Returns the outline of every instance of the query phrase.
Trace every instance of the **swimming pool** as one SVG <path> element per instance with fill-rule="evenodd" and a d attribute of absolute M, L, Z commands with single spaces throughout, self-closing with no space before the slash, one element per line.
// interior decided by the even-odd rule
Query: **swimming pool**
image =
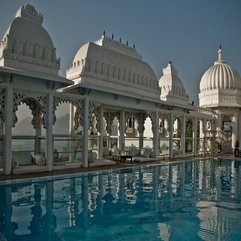
<path fill-rule="evenodd" d="M 78 175 L 72 175 L 50 178 L 44 178 L 18 181 L 0 184 L 0 240 L 17 241 L 47 241 L 75 241 L 79 240 L 92 241 L 119 241 L 123 240 L 128 241 L 141 240 L 156 241 L 215 240 L 228 240 L 232 241 L 241 240 L 241 161 L 222 159 L 201 159 L 191 161 L 170 163 L 170 164 L 153 165 Z"/>

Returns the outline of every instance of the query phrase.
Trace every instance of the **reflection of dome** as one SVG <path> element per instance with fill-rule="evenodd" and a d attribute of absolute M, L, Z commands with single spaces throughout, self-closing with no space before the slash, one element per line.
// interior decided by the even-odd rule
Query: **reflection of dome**
<path fill-rule="evenodd" d="M 188 96 L 186 93 L 185 89 L 181 80 L 178 76 L 178 73 L 170 61 L 166 68 L 163 69 L 163 75 L 160 79 L 159 82 L 159 86 L 161 89 L 161 94 L 160 99 L 162 100 L 171 102 L 176 103 L 187 104 L 188 102 Z"/>
<path fill-rule="evenodd" d="M 226 64 L 222 57 L 222 51 L 221 46 L 218 52 L 218 61 L 215 62 L 213 66 L 208 69 L 203 75 L 200 82 L 200 92 L 199 96 L 200 106 L 205 106 L 210 107 L 220 105 L 235 105 L 239 104 L 237 96 L 240 95 L 241 87 L 241 78 L 237 72 L 230 65 Z"/>
<path fill-rule="evenodd" d="M 25 70 L 35 71 L 49 73 L 53 74 L 57 74 L 60 67 L 59 61 L 56 57 L 55 49 L 51 38 L 46 30 L 42 26 L 43 19 L 43 15 L 38 13 L 33 6 L 28 4 L 23 6 L 17 11 L 16 16 L 12 23 L 9 27 L 2 40 L 0 44 L 0 66 L 2 66 Z"/>
<path fill-rule="evenodd" d="M 93 88 L 97 88 L 105 90 L 108 88 L 108 92 L 114 91 L 128 93 L 155 98 L 159 98 L 160 93 L 155 73 L 151 68 L 150 65 L 142 60 L 142 56 L 136 51 L 135 47 L 132 47 L 103 35 L 102 38 L 95 42 L 89 42 L 79 48 L 75 56 L 70 68 L 66 73 L 66 77 L 72 80 L 77 84 L 93 86 Z"/>

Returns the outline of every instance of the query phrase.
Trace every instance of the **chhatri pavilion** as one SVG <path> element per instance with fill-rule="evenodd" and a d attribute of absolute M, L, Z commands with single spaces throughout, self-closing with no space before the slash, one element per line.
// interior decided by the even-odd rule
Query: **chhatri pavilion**
<path fill-rule="evenodd" d="M 200 83 L 199 106 L 189 103 L 189 97 L 174 65 L 170 61 L 163 70 L 163 75 L 158 79 L 151 67 L 143 58 L 136 48 L 104 34 L 96 42 L 89 42 L 80 47 L 64 77 L 59 76 L 60 60 L 56 55 L 54 44 L 48 32 L 43 26 L 43 15 L 37 12 L 33 6 L 28 4 L 21 7 L 0 42 L 0 175 L 46 172 L 70 168 L 78 168 L 97 167 L 103 165 L 116 165 L 119 161 L 140 162 L 155 161 L 211 153 L 232 153 L 235 143 L 241 136 L 240 122 L 241 92 L 241 80 L 239 74 L 223 60 L 221 46 L 218 52 L 218 60 L 202 76 Z M 31 120 L 29 127 L 33 129 L 33 135 L 25 134 L 26 130 L 22 130 L 23 134 L 19 135 L 14 134 L 19 122 L 18 114 L 22 109 L 21 105 L 27 107 Z M 68 118 L 68 127 L 63 126 L 61 133 L 56 133 L 54 128 L 60 119 L 57 113 L 60 107 L 65 107 Z M 148 127 L 152 135 L 147 136 Z"/>

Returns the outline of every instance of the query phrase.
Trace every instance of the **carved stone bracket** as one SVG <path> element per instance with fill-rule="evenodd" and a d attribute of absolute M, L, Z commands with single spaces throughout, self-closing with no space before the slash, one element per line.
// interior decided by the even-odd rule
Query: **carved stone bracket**
<path fill-rule="evenodd" d="M 120 119 L 120 115 L 119 112 L 104 112 L 104 117 L 106 121 L 106 130 L 109 135 L 111 135 L 112 131 L 112 126 L 114 118 L 116 117 L 118 118 L 117 114 L 118 115 L 119 113 L 119 117 Z"/>
<path fill-rule="evenodd" d="M 32 113 L 33 117 L 32 121 L 31 122 L 34 128 L 36 129 L 40 129 L 42 122 L 41 117 L 42 111 L 42 107 L 39 102 L 35 99 L 31 98 L 27 98 L 22 101 L 22 102 L 26 104 L 30 109 Z"/>
<path fill-rule="evenodd" d="M 19 93 L 14 93 L 13 96 L 13 116 L 12 127 L 15 127 L 16 122 L 17 124 L 18 119 L 16 115 L 16 111 L 18 110 L 18 106 L 20 105 L 22 101 L 25 97 L 25 94 Z"/>
<path fill-rule="evenodd" d="M 74 130 L 77 130 L 83 123 L 83 114 L 84 104 L 84 100 L 82 99 L 83 100 L 78 100 L 70 102 L 75 106 L 76 109 L 74 115 L 74 127 L 73 125 Z"/>
<path fill-rule="evenodd" d="M 94 114 L 96 118 L 96 122 L 97 120 L 96 127 L 97 131 L 100 132 L 101 130 L 101 108 L 99 105 L 96 109 L 95 107 Z"/>

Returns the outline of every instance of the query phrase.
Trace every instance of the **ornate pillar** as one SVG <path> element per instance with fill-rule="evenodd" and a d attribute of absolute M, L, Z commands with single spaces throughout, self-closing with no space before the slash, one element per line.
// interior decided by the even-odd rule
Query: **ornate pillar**
<path fill-rule="evenodd" d="M 207 152 L 207 141 L 206 134 L 207 120 L 205 119 L 203 119 L 203 124 L 202 122 L 203 126 L 202 124 L 203 139 L 203 151 L 206 152 Z"/>
<path fill-rule="evenodd" d="M 82 154 L 83 165 L 84 167 L 88 167 L 88 138 L 89 120 L 89 100 L 88 96 L 85 96 L 83 112 L 83 138 L 82 143 L 83 147 Z"/>
<path fill-rule="evenodd" d="M 141 150 L 142 147 L 143 149 L 143 142 L 144 126 L 144 115 L 145 114 L 141 113 L 137 116 L 138 121 L 138 125 L 139 139 L 139 149 Z"/>
<path fill-rule="evenodd" d="M 74 134 L 74 118 L 75 108 L 73 104 L 74 103 L 70 103 L 69 110 L 70 115 L 69 116 L 69 134 L 72 135 Z"/>
<path fill-rule="evenodd" d="M 121 110 L 120 115 L 120 131 L 119 144 L 119 148 L 123 151 L 124 151 L 125 143 L 125 133 L 126 125 L 125 118 L 125 114 L 124 110 Z"/>
<path fill-rule="evenodd" d="M 193 154 L 196 155 L 197 153 L 197 119 L 196 115 L 193 119 Z"/>
<path fill-rule="evenodd" d="M 11 174 L 12 166 L 12 135 L 13 115 L 13 106 L 14 102 L 13 97 L 13 91 L 12 87 L 8 86 L 7 86 L 5 90 L 4 117 L 5 117 L 4 122 L 4 129 L 3 148 L 3 173 L 6 174 Z"/>
<path fill-rule="evenodd" d="M 170 113 L 169 116 L 169 121 L 168 125 L 169 129 L 169 155 L 170 159 L 173 159 L 173 122 L 174 116 L 173 118 L 173 113 Z"/>
<path fill-rule="evenodd" d="M 236 110 L 235 113 L 232 118 L 232 146 L 233 150 L 235 148 L 235 144 L 238 139 L 238 124 L 237 126 L 238 122 L 238 113 Z"/>
<path fill-rule="evenodd" d="M 54 149 L 53 140 L 53 120 L 54 116 L 53 103 L 53 95 L 49 93 L 46 100 L 46 111 L 45 116 L 46 122 L 45 126 L 46 130 L 46 155 L 47 165 L 48 171 L 52 171 L 53 167 L 53 147 Z"/>
<path fill-rule="evenodd" d="M 103 108 L 101 105 L 100 110 L 99 116 L 100 115 L 99 119 L 100 131 L 99 129 L 100 133 L 100 137 L 99 152 L 99 157 L 102 158 L 103 156 L 103 143 L 104 137 L 103 139 L 104 135 L 104 120 L 103 122 L 104 118 Z"/>
<path fill-rule="evenodd" d="M 159 154 L 160 150 L 159 149 L 159 115 L 158 111 L 154 111 L 156 112 L 153 112 L 152 123 L 153 141 L 153 148 L 155 155 L 155 157 L 156 159 Z"/>
<path fill-rule="evenodd" d="M 237 125 L 240 127 L 241 125 L 241 113 L 238 109 L 238 118 L 237 122 L 238 120 Z M 241 128 L 239 128 L 238 129 L 238 138 L 240 145 L 241 143 Z"/>
<path fill-rule="evenodd" d="M 183 156 L 184 154 L 185 156 L 185 149 L 186 133 L 186 117 L 187 116 L 183 115 L 182 122 L 181 137 L 180 144 Z"/>

